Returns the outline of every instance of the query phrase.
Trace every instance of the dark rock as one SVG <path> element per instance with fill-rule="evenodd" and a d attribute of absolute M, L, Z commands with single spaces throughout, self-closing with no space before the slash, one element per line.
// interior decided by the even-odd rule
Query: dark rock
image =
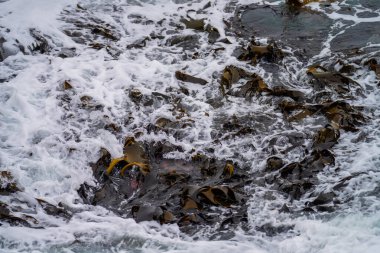
<path fill-rule="evenodd" d="M 322 193 L 317 196 L 310 204 L 310 205 L 314 206 L 319 205 L 323 205 L 332 202 L 335 197 L 336 197 L 336 194 L 332 192 L 328 192 L 326 193 Z"/>
<path fill-rule="evenodd" d="M 368 43 L 375 44 L 380 44 L 380 36 L 378 32 L 378 27 L 380 26 L 380 22 L 362 22 L 348 28 L 344 33 L 337 36 L 331 41 L 331 48 L 333 52 L 347 51 L 353 48 L 360 48 L 365 47 Z"/>
<path fill-rule="evenodd" d="M 0 171 L 0 195 L 7 195 L 20 191 L 20 190 L 15 181 L 12 175 L 9 171 Z"/>
<path fill-rule="evenodd" d="M 172 46 L 176 46 L 181 47 L 187 50 L 191 50 L 199 47 L 199 36 L 197 35 L 175 35 L 168 39 L 167 44 L 167 45 Z"/>
<path fill-rule="evenodd" d="M 284 163 L 282 159 L 274 156 L 267 159 L 267 163 L 266 168 L 268 171 L 274 171 L 278 170 L 284 166 Z"/>
<path fill-rule="evenodd" d="M 322 44 L 327 38 L 332 21 L 326 16 L 320 13 L 310 11 L 306 8 L 298 8 L 294 10 L 285 5 L 276 6 L 266 5 L 261 6 L 253 4 L 248 6 L 243 6 L 235 12 L 241 14 L 240 18 L 236 13 L 236 18 L 234 22 L 234 29 L 240 33 L 244 37 L 249 39 L 253 36 L 270 38 L 276 41 L 280 41 L 290 47 L 298 49 L 306 60 L 311 56 L 318 54 L 322 48 Z"/>
<path fill-rule="evenodd" d="M 62 207 L 56 206 L 49 203 L 42 199 L 36 199 L 39 204 L 45 212 L 49 215 L 61 217 L 66 219 L 70 219 L 72 216 L 72 214 L 68 211 L 66 210 Z"/>
<path fill-rule="evenodd" d="M 328 125 L 323 128 L 319 130 L 318 131 L 314 137 L 313 148 L 317 150 L 323 150 L 328 149 L 334 146 L 337 142 L 340 136 L 340 134 L 339 129 L 336 129 L 331 126 L 332 125 Z"/>

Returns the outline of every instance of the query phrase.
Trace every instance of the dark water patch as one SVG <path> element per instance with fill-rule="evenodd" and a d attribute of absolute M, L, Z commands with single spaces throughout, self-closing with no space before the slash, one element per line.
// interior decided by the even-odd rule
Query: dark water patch
<path fill-rule="evenodd" d="M 372 23 L 360 23 L 354 26 L 349 28 L 342 34 L 333 39 L 331 43 L 331 48 L 333 52 L 343 51 L 347 51 L 356 48 L 360 48 L 364 47 L 370 43 L 373 44 L 380 44 L 380 36 L 379 32 L 380 22 L 374 22 Z"/>
<path fill-rule="evenodd" d="M 237 31 L 241 32 L 242 36 L 248 38 L 252 36 L 259 37 L 267 37 L 274 40 L 279 41 L 287 45 L 304 52 L 305 56 L 311 56 L 319 53 L 322 47 L 323 41 L 327 38 L 332 21 L 326 16 L 324 14 L 306 9 L 291 10 L 286 5 L 274 6 L 265 6 L 249 5 L 237 11 L 241 13 L 239 18 L 236 18 L 235 26 Z"/>

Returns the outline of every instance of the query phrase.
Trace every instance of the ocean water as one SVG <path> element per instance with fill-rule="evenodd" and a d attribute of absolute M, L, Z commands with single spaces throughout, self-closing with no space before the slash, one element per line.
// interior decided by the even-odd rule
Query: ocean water
<path fill-rule="evenodd" d="M 0 196 L 0 201 L 14 207 L 13 214 L 32 216 L 39 224 L 31 227 L 16 226 L 0 223 L 0 252 L 205 252 L 330 253 L 351 252 L 374 253 L 380 251 L 380 94 L 378 77 L 363 64 L 367 59 L 379 57 L 380 5 L 376 0 L 350 0 L 307 4 L 307 12 L 324 15 L 330 22 L 318 53 L 301 60 L 292 44 L 284 44 L 282 49 L 288 53 L 281 68 L 272 71 L 262 64 L 252 66 L 238 60 L 233 55 L 237 47 L 248 44 L 248 38 L 236 36 L 227 27 L 230 20 L 240 14 L 235 11 L 246 5 L 277 7 L 282 5 L 284 1 L 240 0 L 233 1 L 221 0 L 210 1 L 212 7 L 204 8 L 209 1 L 129 0 L 63 1 L 33 0 L 0 0 L 0 35 L 5 41 L 2 46 L 7 57 L 0 65 L 0 171 L 10 171 L 22 191 L 8 196 Z M 276 148 L 287 162 L 298 160 L 304 155 L 299 148 L 289 149 L 291 140 L 280 136 L 302 135 L 304 147 L 312 144 L 312 132 L 324 125 L 315 118 L 291 125 L 283 119 L 282 114 L 263 98 L 250 100 L 231 96 L 224 101 L 219 90 L 219 77 L 226 66 L 235 65 L 260 75 L 268 84 L 279 80 L 308 94 L 314 90 L 307 82 L 306 68 L 313 63 L 332 64 L 342 57 L 357 67 L 352 77 L 364 89 L 364 95 L 349 99 L 351 104 L 363 107 L 369 120 L 355 133 L 342 131 L 338 144 L 333 149 L 336 156 L 335 165 L 327 168 L 318 174 L 319 184 L 314 191 L 318 193 L 329 191 L 343 179 L 352 176 L 345 187 L 336 192 L 339 205 L 334 212 L 299 213 L 295 214 L 280 212 L 280 207 L 285 203 L 298 210 L 315 197 L 312 193 L 294 202 L 266 185 L 253 183 L 245 187 L 249 194 L 248 207 L 248 228 L 237 228 L 231 238 L 210 238 L 207 228 L 192 236 L 182 233 L 176 224 L 160 225 L 154 222 L 136 223 L 133 219 L 123 218 L 101 207 L 83 204 L 77 192 L 82 183 L 95 184 L 89 163 L 98 160 L 100 148 L 106 148 L 114 158 L 122 156 L 124 136 L 138 136 L 141 142 L 165 141 L 182 148 L 183 152 L 166 153 L 166 158 L 189 159 L 194 153 L 201 152 L 220 159 L 230 159 L 248 169 L 253 178 L 264 170 L 266 158 L 271 155 L 267 144 L 276 140 Z M 153 106 L 137 106 L 128 95 L 132 89 L 138 89 L 146 97 L 162 94 L 179 100 L 186 112 L 180 120 L 192 122 L 192 126 L 173 135 L 163 132 L 155 133 L 147 130 L 147 126 L 162 118 L 173 120 L 181 113 L 177 105 L 164 99 L 155 101 Z M 220 32 L 221 39 L 226 38 L 232 43 L 208 43 L 208 33 L 178 28 L 182 17 L 203 18 Z M 258 130 L 253 134 L 231 138 L 220 128 L 219 123 L 234 116 Z M 38 206 L 36 198 L 41 198 L 55 205 L 61 203 L 74 212 L 70 220 L 48 215 Z M 205 86 L 178 82 L 174 74 L 178 69 L 209 81 Z M 95 37 L 86 24 L 108 24 L 116 39 Z M 266 224 L 279 227 L 292 226 L 291 230 L 271 236 L 257 229 Z M 172 41 L 176 36 L 196 36 L 195 40 L 188 45 L 179 46 Z M 48 54 L 32 50 L 42 43 L 37 34 L 41 34 L 48 44 Z M 110 131 L 104 126 L 116 124 L 121 131 Z M 92 98 L 87 108 L 83 108 L 83 96 Z M 68 91 L 62 88 L 66 79 L 74 88 Z M 350 54 L 345 48 L 361 50 L 362 54 Z M 269 38 L 257 36 L 258 41 L 266 43 Z M 63 49 L 71 56 L 64 58 L 60 57 Z M 223 100 L 223 104 L 215 106 L 211 101 Z M 101 49 L 94 49 L 94 42 L 103 45 Z M 143 46 L 126 46 L 141 43 L 148 37 Z M 178 92 L 185 88 L 190 95 Z M 263 123 L 260 119 L 267 119 L 269 123 Z M 72 35 L 78 29 L 80 34 Z"/>

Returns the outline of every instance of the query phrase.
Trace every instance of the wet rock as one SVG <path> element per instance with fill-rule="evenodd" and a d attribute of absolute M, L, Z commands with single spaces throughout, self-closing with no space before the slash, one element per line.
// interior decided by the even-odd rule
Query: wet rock
<path fill-rule="evenodd" d="M 371 59 L 365 63 L 367 64 L 365 65 L 368 65 L 370 70 L 374 71 L 377 77 L 380 78 L 380 63 L 379 65 L 376 59 Z"/>
<path fill-rule="evenodd" d="M 205 19 L 194 19 L 191 18 L 187 19 L 181 19 L 181 22 L 185 25 L 187 29 L 192 29 L 200 31 L 204 31 L 209 33 L 208 40 L 211 43 L 215 43 L 220 36 L 220 34 L 218 30 L 210 25 L 206 25 L 205 23 Z"/>
<path fill-rule="evenodd" d="M 80 97 L 81 104 L 80 105 L 83 109 L 92 110 L 99 110 L 103 108 L 104 106 L 100 104 L 99 104 L 90 96 L 85 95 Z"/>
<path fill-rule="evenodd" d="M 13 214 L 7 204 L 0 202 L 0 227 L 4 221 L 5 222 L 6 222 L 12 226 L 20 226 L 31 227 L 31 223 L 35 223 L 36 221 L 33 217 L 29 216 L 25 216 L 22 218 L 17 216 Z"/>
<path fill-rule="evenodd" d="M 218 41 L 218 40 L 220 36 L 220 34 L 217 28 L 210 26 L 212 25 L 207 25 L 206 27 L 206 31 L 209 33 L 208 38 L 208 42 L 212 44 Z M 222 41 L 220 41 L 228 44 L 230 44 L 228 40 L 229 39 Z"/>
<path fill-rule="evenodd" d="M 132 213 L 133 218 L 138 222 L 147 221 L 152 221 L 152 220 L 160 222 L 161 224 L 170 223 L 174 220 L 174 217 L 172 213 L 166 210 L 166 208 L 162 207 L 156 207 L 144 205 L 140 206 L 133 206 L 131 211 Z"/>
<path fill-rule="evenodd" d="M 257 230 L 261 232 L 263 232 L 268 236 L 272 237 L 282 233 L 285 233 L 289 231 L 294 229 L 294 225 L 282 225 L 276 226 L 270 223 L 266 223 L 266 224 L 256 227 Z"/>
<path fill-rule="evenodd" d="M 197 35 L 177 35 L 173 36 L 167 40 L 167 45 L 172 46 L 176 46 L 181 47 L 188 50 L 191 50 L 199 47 L 199 36 Z"/>
<path fill-rule="evenodd" d="M 148 37 L 147 37 L 137 40 L 136 41 L 129 45 L 127 45 L 127 49 L 140 48 L 144 48 L 146 46 L 146 42 L 150 40 L 150 38 Z"/>
<path fill-rule="evenodd" d="M 73 88 L 73 87 L 70 83 L 69 81 L 65 80 L 63 84 L 63 89 L 65 90 L 69 90 Z"/>
<path fill-rule="evenodd" d="M 6 40 L 2 37 L 0 37 L 0 62 L 2 62 L 6 57 L 5 52 L 3 46 L 3 45 L 5 41 Z"/>
<path fill-rule="evenodd" d="M 313 2 L 318 2 L 321 0 L 286 0 L 286 3 L 289 5 L 299 7 L 306 5 Z"/>
<path fill-rule="evenodd" d="M 93 27 L 91 31 L 95 34 L 101 36 L 102 36 L 108 39 L 114 40 L 118 40 L 119 38 L 111 32 L 111 30 L 105 27 L 97 26 L 95 27 Z"/>
<path fill-rule="evenodd" d="M 249 81 L 248 81 L 243 85 L 239 87 L 232 89 L 229 90 L 227 94 L 232 96 L 241 97 L 252 97 L 252 96 L 260 94 L 264 92 L 268 92 L 272 91 L 268 88 L 268 86 L 261 77 L 256 74 L 253 74 L 249 76 Z"/>
<path fill-rule="evenodd" d="M 189 18 L 191 19 L 181 19 L 181 22 L 185 25 L 187 29 L 192 29 L 196 30 L 203 31 L 205 27 L 205 23 L 204 19 L 193 19 Z"/>
<path fill-rule="evenodd" d="M 72 214 L 68 211 L 66 210 L 62 207 L 53 205 L 42 199 L 36 198 L 38 199 L 36 199 L 38 203 L 47 214 L 50 215 L 58 217 L 61 217 L 66 219 L 70 219 L 72 216 Z"/>
<path fill-rule="evenodd" d="M 70 58 L 75 56 L 76 52 L 76 48 L 62 48 L 60 52 L 58 53 L 58 57 L 63 58 Z"/>
<path fill-rule="evenodd" d="M 133 102 L 138 103 L 140 102 L 143 96 L 143 95 L 139 89 L 133 88 L 135 89 L 131 89 L 129 93 L 129 96 Z"/>
<path fill-rule="evenodd" d="M 35 39 L 35 43 L 31 44 L 33 45 L 28 46 L 28 48 L 32 53 L 34 52 L 38 52 L 42 54 L 47 53 L 50 51 L 51 47 L 48 42 L 46 38 L 40 32 L 35 29 L 30 29 L 30 33 L 33 38 Z"/>
<path fill-rule="evenodd" d="M 282 159 L 274 156 L 267 159 L 266 170 L 271 171 L 275 171 L 281 169 L 284 165 L 284 163 Z"/>
<path fill-rule="evenodd" d="M 327 193 L 322 193 L 317 196 L 310 204 L 311 206 L 322 205 L 332 202 L 336 196 L 336 194 L 332 192 L 325 192 Z"/>
<path fill-rule="evenodd" d="M 337 142 L 340 136 L 340 134 L 339 129 L 334 128 L 330 125 L 327 125 L 316 133 L 314 137 L 313 148 L 317 150 L 322 150 L 329 149 L 334 146 Z"/>
<path fill-rule="evenodd" d="M 337 36 L 331 41 L 331 50 L 334 52 L 339 52 L 341 51 L 346 52 L 351 50 L 354 48 L 360 48 L 364 47 L 370 43 L 373 44 L 380 44 L 380 36 L 378 32 L 378 28 L 380 24 L 380 22 L 362 22 L 364 23 L 359 23 L 347 29 L 344 33 Z"/>
<path fill-rule="evenodd" d="M 322 44 L 327 38 L 332 21 L 325 15 L 311 11 L 306 8 L 297 8 L 297 10 L 293 10 L 286 5 L 272 6 L 274 5 L 253 5 L 244 6 L 237 10 L 235 19 L 233 23 L 234 29 L 242 36 L 249 40 L 252 36 L 259 37 L 265 37 L 273 39 L 275 41 L 280 41 L 286 45 L 298 50 L 301 56 L 306 60 L 311 56 L 318 54 L 322 48 Z"/>
<path fill-rule="evenodd" d="M 175 77 L 179 80 L 184 82 L 188 82 L 202 85 L 206 85 L 208 82 L 205 80 L 201 78 L 195 77 L 180 71 L 176 71 L 175 73 Z"/>
<path fill-rule="evenodd" d="M 12 175 L 9 171 L 0 171 L 0 195 L 7 195 L 20 191 L 20 190 L 15 181 L 15 180 Z"/>

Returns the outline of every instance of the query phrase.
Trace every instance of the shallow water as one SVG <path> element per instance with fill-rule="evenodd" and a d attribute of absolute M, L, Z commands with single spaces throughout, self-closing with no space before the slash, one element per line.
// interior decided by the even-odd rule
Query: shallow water
<path fill-rule="evenodd" d="M 267 10 L 257 9 L 263 1 L 215 1 L 201 13 L 193 12 L 204 7 L 209 1 L 115 1 L 80 1 L 81 10 L 76 6 L 77 2 L 68 0 L 57 3 L 45 0 L 32 1 L 12 0 L 0 2 L 0 35 L 5 38 L 6 59 L 0 63 L 0 170 L 10 171 L 23 191 L 10 196 L 0 196 L 1 202 L 14 205 L 14 213 L 30 215 L 40 222 L 35 228 L 17 227 L 0 222 L 0 252 L 230 252 L 234 250 L 241 252 L 377 252 L 380 248 L 379 180 L 380 175 L 379 90 L 377 77 L 362 64 L 366 59 L 379 56 L 380 41 L 377 35 L 380 11 L 378 1 L 339 1 L 327 6 L 313 3 L 289 20 L 271 19 Z M 182 152 L 177 151 L 166 154 L 167 158 L 188 159 L 197 152 L 221 159 L 230 159 L 248 169 L 253 180 L 263 171 L 267 156 L 279 153 L 286 162 L 299 161 L 304 155 L 303 147 L 311 146 L 313 132 L 327 123 L 319 118 L 309 118 L 302 122 L 289 124 L 267 97 L 249 99 L 236 97 L 223 98 L 219 89 L 219 76 L 226 65 L 235 65 L 258 74 L 270 85 L 280 84 L 301 90 L 307 94 L 314 92 L 305 73 L 308 65 L 315 63 L 332 64 L 339 58 L 355 63 L 357 68 L 351 77 L 364 89 L 365 97 L 357 97 L 349 100 L 352 105 L 363 106 L 370 120 L 356 133 L 342 131 L 340 141 L 333 149 L 336 156 L 335 165 L 326 168 L 317 175 L 320 182 L 314 192 L 318 193 L 331 190 L 339 181 L 351 175 L 356 175 L 342 188 L 335 192 L 340 203 L 333 213 L 323 212 L 309 213 L 303 212 L 285 213 L 279 211 L 284 203 L 298 211 L 316 196 L 308 193 L 299 200 L 290 201 L 287 196 L 258 181 L 246 186 L 249 196 L 248 225 L 237 229 L 231 236 L 214 237 L 216 228 L 206 228 L 191 236 L 182 233 L 177 225 L 160 225 L 154 222 L 137 223 L 133 220 L 120 217 L 102 207 L 83 204 L 77 192 L 82 183 L 95 184 L 89 163 L 97 160 L 100 148 L 107 148 L 113 157 L 122 156 L 124 136 L 139 136 L 141 142 L 165 141 L 182 148 Z M 280 68 L 264 63 L 252 67 L 232 56 L 236 48 L 248 43 L 251 31 L 264 42 L 274 38 L 288 54 Z M 181 18 L 188 16 L 204 19 L 232 43 L 210 44 L 207 33 L 177 27 Z M 63 203 L 76 213 L 69 221 L 46 214 L 38 205 L 35 198 L 42 198 L 53 204 Z M 149 132 L 147 126 L 160 118 L 175 120 L 179 116 L 185 122 L 191 119 L 192 125 L 184 130 L 176 129 L 168 132 Z M 78 29 L 79 24 L 108 23 L 118 39 L 114 40 L 95 35 L 87 28 Z M 46 37 L 51 48 L 48 54 L 28 52 L 28 46 L 32 48 L 36 45 L 36 38 L 30 35 L 29 28 L 34 28 Z M 231 137 L 229 132 L 223 129 L 223 124 L 235 118 L 242 125 L 256 131 L 240 136 Z M 209 81 L 205 86 L 177 81 L 174 74 L 178 69 Z M 242 37 L 236 36 L 225 24 L 238 15 L 249 32 L 242 30 Z M 276 227 L 290 226 L 294 228 L 271 236 L 257 228 L 266 224 Z M 129 95 L 132 89 L 139 89 L 149 105 L 143 106 L 135 104 Z M 173 44 L 174 36 L 190 35 L 196 38 L 191 43 Z M 59 57 L 62 48 L 76 48 L 73 57 Z M 146 40 L 144 47 L 125 48 L 148 36 L 155 39 Z M 301 136 L 303 146 L 292 148 L 292 136 Z M 282 1 L 264 1 L 275 9 L 282 8 Z M 94 41 L 107 46 L 97 51 L 88 44 Z M 298 30 L 305 41 L 312 41 L 306 46 L 294 37 Z M 66 92 L 61 85 L 68 79 L 73 89 Z M 83 96 L 93 97 L 90 104 L 83 107 Z M 108 130 L 106 125 L 116 124 L 121 131 Z M 80 30 L 80 36 L 67 36 L 74 30 Z M 19 44 L 25 47 L 26 54 L 20 53 Z M 306 57 L 301 50 L 302 46 L 309 50 Z M 313 16 L 317 17 L 309 23 L 303 20 Z M 239 15 L 235 11 L 248 4 Z M 324 20 L 314 26 L 321 28 L 313 29 L 315 20 Z M 364 53 L 352 54 L 354 49 Z M 187 89 L 189 96 L 181 91 Z M 221 47 L 225 50 L 212 50 Z"/>

